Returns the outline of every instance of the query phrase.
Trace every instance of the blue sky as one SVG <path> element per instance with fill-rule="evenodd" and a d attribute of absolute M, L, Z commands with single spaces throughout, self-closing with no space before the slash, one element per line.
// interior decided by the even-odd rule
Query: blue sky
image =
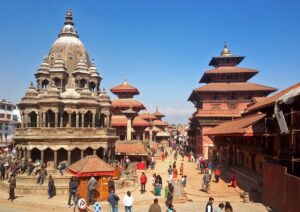
<path fill-rule="evenodd" d="M 81 40 L 89 52 L 90 58 L 94 58 L 100 73 L 103 79 L 101 87 L 108 89 L 123 82 L 124 78 L 140 89 L 140 95 L 136 98 L 144 103 L 151 111 L 157 106 L 167 115 L 166 120 L 170 122 L 176 122 L 187 123 L 188 118 L 194 110 L 193 106 L 187 99 L 193 89 L 200 86 L 198 82 L 204 71 L 210 69 L 208 64 L 212 56 L 219 55 L 225 40 L 233 53 L 247 56 L 239 66 L 257 69 L 261 72 L 249 81 L 276 87 L 282 89 L 300 81 L 300 1 L 278 1 L 274 0 L 246 1 L 216 1 L 184 0 L 180 1 L 154 0 L 150 1 L 142 0 L 105 0 L 66 1 L 58 0 L 44 1 L 40 0 L 30 1 L 18 1 L 8 0 L 0 3 L 0 98 L 5 98 L 16 103 L 25 93 L 30 81 L 34 81 L 34 74 L 56 38 L 63 23 L 67 7 L 72 9 L 75 24 Z"/>

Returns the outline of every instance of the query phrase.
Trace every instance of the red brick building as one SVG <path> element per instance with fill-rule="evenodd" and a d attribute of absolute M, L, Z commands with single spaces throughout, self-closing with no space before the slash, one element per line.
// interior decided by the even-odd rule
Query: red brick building
<path fill-rule="evenodd" d="M 199 82 L 200 83 L 205 83 L 207 84 L 193 90 L 188 100 L 192 102 L 197 109 L 190 119 L 190 125 L 188 133 L 189 139 L 189 144 L 194 152 L 198 154 L 203 154 L 205 158 L 209 158 L 209 153 L 212 149 L 214 145 L 212 140 L 204 134 L 212 128 L 224 122 L 241 116 L 241 114 L 253 98 L 264 97 L 277 90 L 275 88 L 253 83 L 247 81 L 259 72 L 253 69 L 238 67 L 239 63 L 246 57 L 242 56 L 236 56 L 231 53 L 225 44 L 224 48 L 219 56 L 213 57 L 208 65 L 214 68 L 205 72 Z"/>

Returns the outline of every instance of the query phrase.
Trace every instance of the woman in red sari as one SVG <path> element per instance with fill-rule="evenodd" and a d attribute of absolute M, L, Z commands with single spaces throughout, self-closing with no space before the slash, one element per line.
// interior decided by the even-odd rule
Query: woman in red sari
<path fill-rule="evenodd" d="M 166 160 L 165 159 L 165 153 L 163 151 L 162 156 L 162 161 Z"/>

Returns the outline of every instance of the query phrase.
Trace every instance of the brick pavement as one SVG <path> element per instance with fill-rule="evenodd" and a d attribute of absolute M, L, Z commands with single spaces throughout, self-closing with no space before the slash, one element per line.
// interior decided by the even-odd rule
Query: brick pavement
<path fill-rule="evenodd" d="M 240 194 L 241 190 L 238 188 L 234 189 L 228 186 L 222 179 L 218 184 L 213 182 L 211 184 L 211 194 L 208 195 L 200 190 L 202 177 L 196 169 L 196 164 L 191 162 L 187 162 L 185 157 L 184 166 L 184 172 L 187 176 L 187 197 L 183 202 L 182 198 L 180 201 L 174 201 L 174 206 L 178 212 L 197 209 L 197 211 L 204 211 L 207 200 L 209 196 L 213 196 L 215 199 L 215 208 L 217 208 L 218 203 L 228 201 L 230 201 L 235 211 L 258 212 L 266 211 L 265 207 L 260 203 L 243 203 Z M 17 211 L 25 211 L 32 212 L 37 211 L 41 212 L 46 211 L 75 211 L 72 209 L 67 209 L 67 196 L 57 196 L 52 199 L 47 199 L 46 190 L 44 195 L 25 195 L 22 197 L 17 198 L 13 204 L 7 201 L 7 192 L 0 191 L 0 212 L 3 211 L 1 207 L 17 208 Z M 151 192 L 152 188 L 151 181 L 151 177 L 153 173 L 160 174 L 163 179 L 163 183 L 165 184 L 167 180 L 167 171 L 169 164 L 174 161 L 158 161 L 155 170 L 149 170 L 145 171 L 148 178 L 148 182 L 146 186 L 146 192 L 141 195 L 139 185 L 134 188 L 117 190 L 117 193 L 122 200 L 127 190 L 131 190 L 134 201 L 134 211 L 139 212 L 146 212 L 155 197 Z M 164 204 L 165 198 L 162 196 L 157 198 L 164 212 L 166 208 Z M 107 212 L 107 203 L 103 201 L 102 205 L 103 211 Z M 122 204 L 120 202 L 119 211 L 124 211 Z M 181 159 L 177 163 L 178 168 L 180 166 Z M 138 171 L 139 176 L 142 171 Z"/>

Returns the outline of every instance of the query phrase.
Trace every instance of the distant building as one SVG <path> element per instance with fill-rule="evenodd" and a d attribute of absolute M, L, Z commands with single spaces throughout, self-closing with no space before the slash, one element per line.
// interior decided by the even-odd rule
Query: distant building
<path fill-rule="evenodd" d="M 19 117 L 18 110 L 16 109 L 14 104 L 5 100 L 6 99 L 2 99 L 1 101 L 0 99 L 0 145 L 4 146 L 12 144 L 12 139 L 16 128 L 18 127 L 19 123 Z"/>
<path fill-rule="evenodd" d="M 275 88 L 253 83 L 247 81 L 259 72 L 252 69 L 239 67 L 237 66 L 244 58 L 244 56 L 236 56 L 231 53 L 225 44 L 220 56 L 212 57 L 209 65 L 214 67 L 214 68 L 205 72 L 199 82 L 207 84 L 193 90 L 188 100 L 192 102 L 197 109 L 190 119 L 189 138 L 189 143 L 195 153 L 203 154 L 205 158 L 208 158 L 214 145 L 212 140 L 204 134 L 212 128 L 226 121 L 240 117 L 242 113 L 253 98 L 259 98 L 264 97 L 275 91 Z"/>

